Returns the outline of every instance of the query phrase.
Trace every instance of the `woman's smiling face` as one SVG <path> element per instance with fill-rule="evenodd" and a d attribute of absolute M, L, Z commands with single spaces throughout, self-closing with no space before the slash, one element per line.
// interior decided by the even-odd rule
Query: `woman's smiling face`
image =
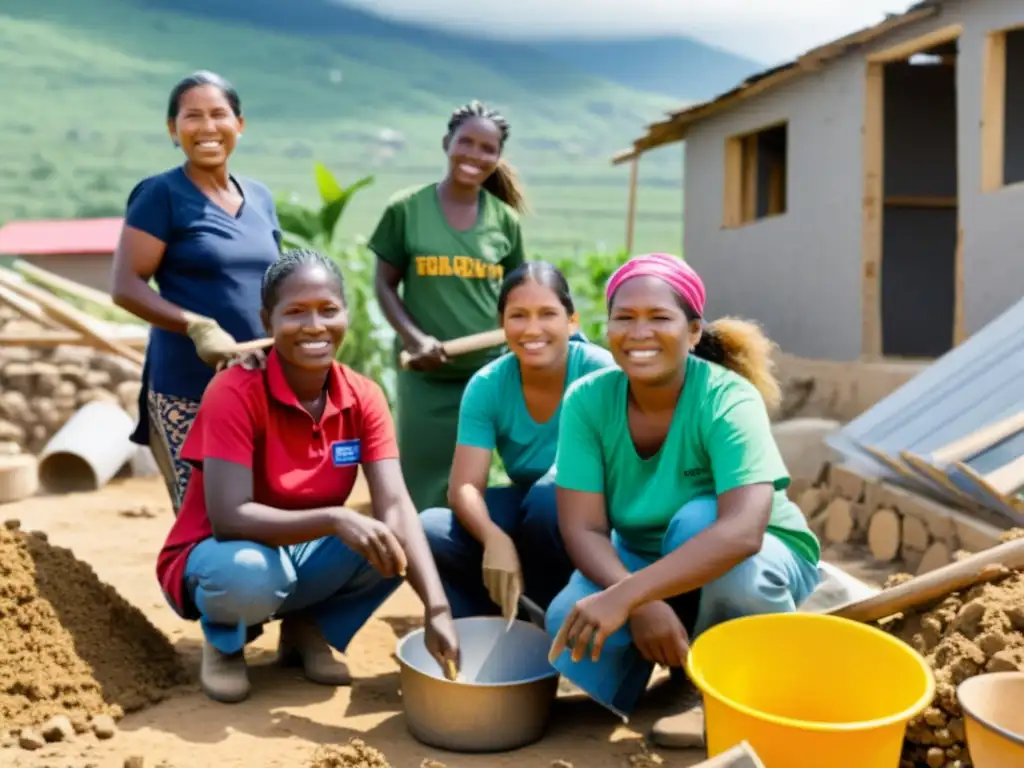
<path fill-rule="evenodd" d="M 607 334 L 610 349 L 616 362 L 631 379 L 646 383 L 658 383 L 675 377 L 684 363 L 688 353 L 698 342 L 701 334 L 699 321 L 688 321 L 678 296 L 667 283 L 652 277 L 642 276 L 626 280 L 616 291 L 610 304 Z"/>
<path fill-rule="evenodd" d="M 177 141 L 191 164 L 204 168 L 215 168 L 225 164 L 236 146 L 239 134 L 244 129 L 244 118 L 236 114 L 224 91 L 216 85 L 205 84 L 193 87 L 184 92 L 179 98 L 177 116 L 167 122 L 172 139 Z"/>
<path fill-rule="evenodd" d="M 274 347 L 284 360 L 299 369 L 318 370 L 330 367 L 344 339 L 348 321 L 347 312 L 338 278 L 322 265 L 311 263 L 300 265 L 280 283 L 277 289 L 275 305 L 269 315 L 264 318 L 268 331 L 274 338 Z"/>

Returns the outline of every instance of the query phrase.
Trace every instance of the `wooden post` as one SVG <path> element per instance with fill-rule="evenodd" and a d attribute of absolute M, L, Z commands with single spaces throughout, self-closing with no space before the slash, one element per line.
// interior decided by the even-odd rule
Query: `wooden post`
<path fill-rule="evenodd" d="M 635 228 L 635 221 L 639 163 L 640 154 L 634 154 L 630 164 L 630 172 L 627 211 L 626 234 L 626 249 L 629 254 L 633 252 Z"/>

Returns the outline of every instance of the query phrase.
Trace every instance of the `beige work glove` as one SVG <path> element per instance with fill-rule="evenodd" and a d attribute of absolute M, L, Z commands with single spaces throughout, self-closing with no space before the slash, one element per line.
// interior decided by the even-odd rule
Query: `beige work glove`
<path fill-rule="evenodd" d="M 198 356 L 207 364 L 214 367 L 233 356 L 237 344 L 234 338 L 210 318 L 192 314 L 187 314 L 188 320 L 186 333 L 193 342 Z"/>
<path fill-rule="evenodd" d="M 520 563 L 514 543 L 508 535 L 501 531 L 496 531 L 485 540 L 482 566 L 484 583 L 493 602 L 499 606 L 505 619 L 510 622 L 518 613 L 518 604 L 522 593 L 523 581 Z"/>

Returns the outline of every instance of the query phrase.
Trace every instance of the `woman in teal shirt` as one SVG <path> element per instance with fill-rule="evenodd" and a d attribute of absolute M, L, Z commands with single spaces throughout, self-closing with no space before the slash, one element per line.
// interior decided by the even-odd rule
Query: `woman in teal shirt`
<path fill-rule="evenodd" d="M 516 614 L 523 591 L 544 609 L 567 582 L 573 567 L 566 554 L 559 534 L 552 471 L 557 443 L 563 392 L 574 382 L 592 372 L 615 365 L 610 353 L 600 347 L 579 339 L 577 314 L 564 275 L 546 262 L 526 262 L 504 279 L 498 298 L 498 314 L 511 351 L 482 368 L 470 379 L 460 405 L 457 439 L 448 492 L 449 508 L 431 508 L 420 514 L 455 618 L 501 613 L 509 619 Z M 487 488 L 493 452 L 497 451 L 513 485 Z"/>
<path fill-rule="evenodd" d="M 556 464 L 561 530 L 576 572 L 548 609 L 547 626 L 553 637 L 552 660 L 558 670 L 590 695 L 619 714 L 630 714 L 657 663 L 672 668 L 679 681 L 690 638 L 719 623 L 745 615 L 793 611 L 818 584 L 819 544 L 798 508 L 784 494 L 790 480 L 770 430 L 768 409 L 779 403 L 779 387 L 771 373 L 771 344 L 754 324 L 729 318 L 704 324 L 705 289 L 698 275 L 684 261 L 661 253 L 631 259 L 612 276 L 607 287 L 609 346 L 620 369 L 604 371 L 577 383 L 565 398 Z M 683 712 L 655 723 L 654 742 L 667 747 L 702 747 L 704 718 L 691 689 L 683 685 Z"/>

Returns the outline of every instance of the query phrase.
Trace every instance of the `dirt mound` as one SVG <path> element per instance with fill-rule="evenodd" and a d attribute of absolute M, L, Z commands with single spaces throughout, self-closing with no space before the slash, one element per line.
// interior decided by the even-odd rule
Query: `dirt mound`
<path fill-rule="evenodd" d="M 977 586 L 964 593 L 952 593 L 939 602 L 919 611 L 895 616 L 880 623 L 881 628 L 902 639 L 924 656 L 934 671 L 937 685 L 935 698 L 931 706 L 908 724 L 905 759 L 934 768 L 959 767 L 970 764 L 965 739 L 963 715 L 957 701 L 956 688 L 963 680 L 985 672 L 1024 670 L 1024 574 L 1009 571 L 1003 580 Z"/>
<path fill-rule="evenodd" d="M 175 687 L 189 680 L 171 643 L 142 614 L 97 577 L 90 566 L 76 559 L 69 550 L 50 545 L 43 534 L 19 532 L 17 521 L 9 521 L 0 531 L 0 723 L 14 727 L 37 725 L 59 713 L 79 720 L 103 713 L 115 717 L 163 699 Z"/>
<path fill-rule="evenodd" d="M 324 746 L 319 748 L 314 755 L 309 768 L 393 768 L 382 753 L 359 739 L 353 738 L 345 745 L 340 747 L 330 746 Z"/>

